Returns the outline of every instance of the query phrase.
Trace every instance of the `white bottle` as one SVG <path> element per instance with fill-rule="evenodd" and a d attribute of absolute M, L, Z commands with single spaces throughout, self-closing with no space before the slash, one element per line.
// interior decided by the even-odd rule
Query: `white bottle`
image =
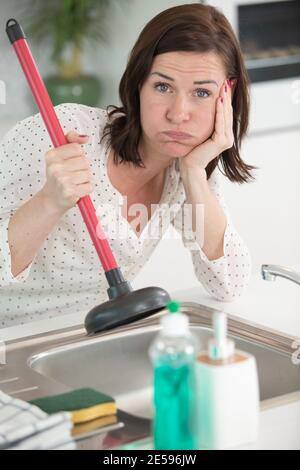
<path fill-rule="evenodd" d="M 200 353 L 197 358 L 196 365 L 196 372 L 198 396 L 198 411 L 199 449 L 228 449 L 256 441 L 258 433 L 259 413 L 259 388 L 256 363 L 254 356 L 241 351 L 235 351 L 235 343 L 227 338 L 227 317 L 225 313 L 217 312 L 213 316 L 214 338 L 209 341 L 208 352 Z"/>

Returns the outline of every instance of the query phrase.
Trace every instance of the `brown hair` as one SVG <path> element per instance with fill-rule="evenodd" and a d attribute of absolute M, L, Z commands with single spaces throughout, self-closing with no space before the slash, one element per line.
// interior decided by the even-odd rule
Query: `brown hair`
<path fill-rule="evenodd" d="M 153 60 L 156 55 L 176 51 L 188 51 L 204 53 L 213 52 L 220 56 L 223 61 L 227 77 L 236 80 L 232 102 L 233 110 L 233 123 L 234 145 L 210 162 L 206 168 L 208 179 L 220 160 L 226 176 L 232 181 L 242 183 L 254 178 L 250 171 L 257 168 L 245 163 L 240 156 L 240 150 L 241 142 L 248 129 L 250 103 L 248 90 L 249 80 L 238 41 L 229 22 L 221 12 L 212 6 L 194 3 L 173 7 L 161 12 L 146 24 L 139 36 L 130 54 L 126 69 L 121 79 L 119 87 L 119 94 L 122 106 L 118 107 L 113 105 L 107 106 L 108 118 L 101 141 L 105 136 L 110 135 L 110 143 L 113 150 L 115 163 L 126 161 L 130 161 L 137 166 L 145 166 L 137 149 L 142 132 L 140 120 L 140 108 L 139 91 L 150 72 Z"/>

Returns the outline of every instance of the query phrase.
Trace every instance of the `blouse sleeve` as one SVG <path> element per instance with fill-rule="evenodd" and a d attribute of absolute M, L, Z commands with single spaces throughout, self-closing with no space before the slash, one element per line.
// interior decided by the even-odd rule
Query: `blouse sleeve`
<path fill-rule="evenodd" d="M 11 256 L 8 238 L 8 227 L 10 219 L 18 209 L 42 188 L 46 180 L 46 166 L 43 160 L 46 153 L 53 146 L 41 116 L 39 112 L 19 122 L 5 134 L 0 143 L 0 261 L 0 288 L 13 283 L 26 281 L 36 257 L 32 261 L 21 273 L 14 277 L 11 272 Z M 80 125 L 75 118 L 70 118 L 75 115 L 69 111 L 74 110 L 75 104 L 63 104 L 55 107 L 56 112 L 65 133 L 72 129 L 80 131 Z"/>
<path fill-rule="evenodd" d="M 245 243 L 233 225 L 229 212 L 220 189 L 219 171 L 216 167 L 208 181 L 211 190 L 216 196 L 223 210 L 227 220 L 223 243 L 223 250 L 224 256 L 214 260 L 209 260 L 197 241 L 189 223 L 184 226 L 184 217 L 181 209 L 176 215 L 172 223 L 176 229 L 180 232 L 184 246 L 190 251 L 195 274 L 197 278 L 211 296 L 218 300 L 231 302 L 241 295 L 248 284 L 250 279 L 252 265 L 249 251 Z"/>

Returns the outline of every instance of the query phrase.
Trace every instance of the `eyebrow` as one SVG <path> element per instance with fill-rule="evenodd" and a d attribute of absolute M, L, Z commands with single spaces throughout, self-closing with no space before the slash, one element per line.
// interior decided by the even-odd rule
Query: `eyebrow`
<path fill-rule="evenodd" d="M 153 75 L 157 75 L 161 77 L 174 82 L 175 80 L 173 78 L 159 72 L 153 72 L 149 75 L 151 76 Z M 199 84 L 199 85 L 211 83 L 216 85 L 217 86 L 218 86 L 217 82 L 213 80 L 202 80 L 200 81 L 194 81 L 193 84 Z"/>

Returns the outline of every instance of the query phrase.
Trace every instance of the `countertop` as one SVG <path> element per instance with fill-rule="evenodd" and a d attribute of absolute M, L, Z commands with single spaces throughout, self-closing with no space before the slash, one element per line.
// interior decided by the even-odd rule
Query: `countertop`
<path fill-rule="evenodd" d="M 172 298 L 181 301 L 191 301 L 222 310 L 230 314 L 286 334 L 298 339 L 300 344 L 300 290 L 299 286 L 285 279 L 279 278 L 274 282 L 268 282 L 257 276 L 253 275 L 248 288 L 244 295 L 234 302 L 222 302 L 212 299 L 202 286 L 190 289 L 170 293 Z M 260 429 L 258 442 L 239 449 L 300 449 L 300 401 L 291 403 L 286 403 L 274 408 L 273 407 L 262 410 L 260 416 Z M 82 312 L 48 320 L 43 320 L 26 324 L 22 326 L 5 328 L 0 331 L 0 340 L 4 341 L 33 335 L 48 331 L 82 324 L 87 312 Z"/>
<path fill-rule="evenodd" d="M 225 312 L 249 321 L 295 337 L 300 339 L 300 286 L 283 278 L 279 278 L 275 281 L 266 281 L 257 275 L 253 274 L 248 287 L 244 294 L 234 302 L 223 302 L 213 299 L 204 289 L 201 285 L 190 289 L 178 290 L 170 293 L 171 297 L 179 301 L 188 301 L 195 302 L 224 311 Z M 28 336 L 58 329 L 82 324 L 87 312 L 80 312 L 50 319 L 31 322 L 21 326 L 14 326 L 0 329 L 0 340 L 5 341 Z M 300 271 L 300 266 L 294 267 L 295 270 Z"/>

